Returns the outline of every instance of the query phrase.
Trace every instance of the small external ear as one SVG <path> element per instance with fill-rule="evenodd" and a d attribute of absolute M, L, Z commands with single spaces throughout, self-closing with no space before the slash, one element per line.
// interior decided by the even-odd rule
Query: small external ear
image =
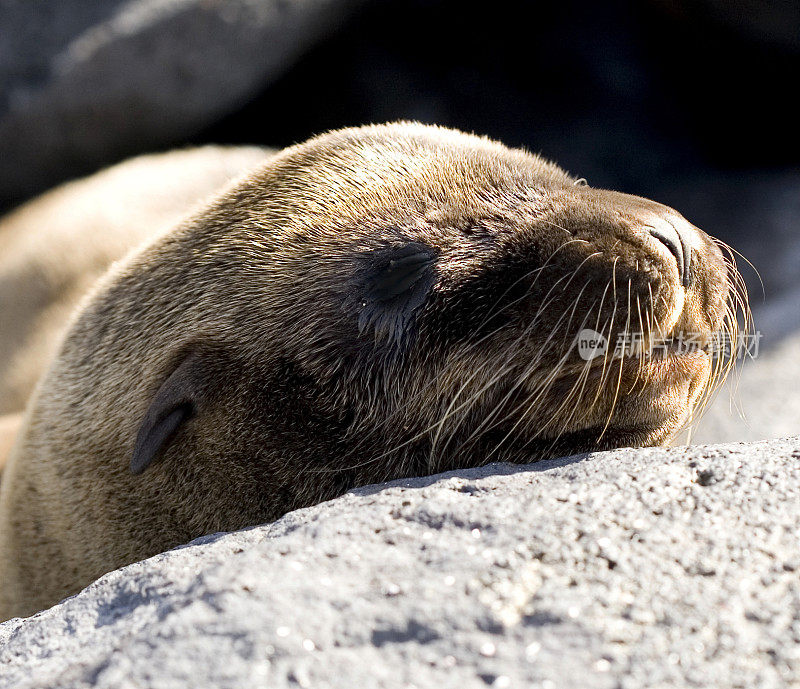
<path fill-rule="evenodd" d="M 129 470 L 134 474 L 140 474 L 163 454 L 163 451 L 183 424 L 195 415 L 200 396 L 202 392 L 206 368 L 200 355 L 195 352 L 183 360 L 162 385 L 154 397 L 139 429 Z"/>

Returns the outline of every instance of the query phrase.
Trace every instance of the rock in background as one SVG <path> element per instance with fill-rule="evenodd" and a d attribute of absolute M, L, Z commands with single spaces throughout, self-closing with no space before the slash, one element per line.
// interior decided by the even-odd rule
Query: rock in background
<path fill-rule="evenodd" d="M 330 502 L 290 514 L 273 524 L 231 534 L 212 536 L 104 576 L 78 595 L 34 617 L 0 624 L 0 685 L 8 689 L 69 688 L 339 687 L 542 688 L 788 687 L 800 682 L 800 540 L 800 437 L 793 440 L 699 448 L 622 450 L 526 466 L 499 465 L 361 489 Z"/>
<path fill-rule="evenodd" d="M 42 0 L 5 0 L 0 8 L 0 205 L 14 203 L 63 179 L 77 177 L 123 157 L 183 141 L 241 105 L 290 68 L 301 54 L 335 27 L 360 0 Z"/>

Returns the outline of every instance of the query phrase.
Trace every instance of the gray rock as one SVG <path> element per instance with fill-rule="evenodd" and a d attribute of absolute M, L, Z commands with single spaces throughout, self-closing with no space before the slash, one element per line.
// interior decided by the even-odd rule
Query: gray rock
<path fill-rule="evenodd" d="M 524 466 L 501 465 L 361 489 L 330 502 L 295 512 L 270 525 L 230 534 L 212 536 L 104 576 L 75 597 L 31 618 L 0 624 L 0 686 L 10 688 L 353 687 L 457 688 L 490 687 L 592 688 L 617 687 L 788 687 L 800 682 L 800 438 L 748 445 L 615 451 Z"/>
<path fill-rule="evenodd" d="M 65 178 L 74 177 L 130 154 L 183 140 L 237 107 L 291 67 L 296 59 L 356 6 L 361 0 L 41 0 L 6 0 L 0 6 L 0 203 L 18 200 Z"/>

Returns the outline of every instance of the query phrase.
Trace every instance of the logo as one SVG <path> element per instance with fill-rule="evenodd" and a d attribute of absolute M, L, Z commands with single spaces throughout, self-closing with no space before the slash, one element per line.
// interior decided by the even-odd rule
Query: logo
<path fill-rule="evenodd" d="M 586 361 L 596 358 L 605 354 L 607 347 L 607 339 L 601 334 L 592 329 L 584 329 L 579 332 L 577 339 L 578 351 L 581 358 Z"/>

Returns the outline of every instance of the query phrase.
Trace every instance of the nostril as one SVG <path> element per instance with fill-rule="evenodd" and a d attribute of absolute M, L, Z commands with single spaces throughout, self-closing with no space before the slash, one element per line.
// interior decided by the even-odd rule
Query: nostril
<path fill-rule="evenodd" d="M 690 282 L 691 243 L 685 232 L 683 232 L 667 221 L 663 220 L 648 227 L 651 235 L 660 241 L 666 246 L 676 259 L 678 271 L 681 282 L 684 287 L 688 287 Z"/>

